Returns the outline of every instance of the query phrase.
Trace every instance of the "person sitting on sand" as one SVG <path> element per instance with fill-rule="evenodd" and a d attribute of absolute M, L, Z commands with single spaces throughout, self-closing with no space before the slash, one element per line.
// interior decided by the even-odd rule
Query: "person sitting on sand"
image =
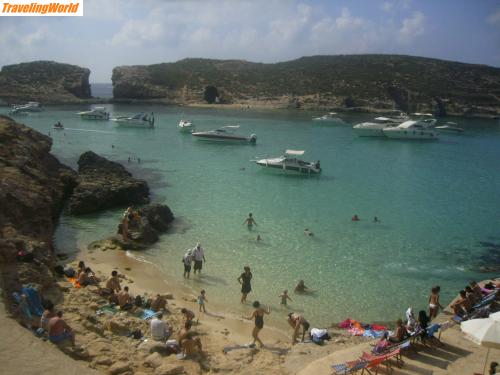
<path fill-rule="evenodd" d="M 427 330 L 430 320 L 425 311 L 426 310 L 420 310 L 418 314 L 417 325 L 417 329 L 422 333 L 420 333 L 423 338 L 427 337 Z"/>
<path fill-rule="evenodd" d="M 465 289 L 467 298 L 472 306 L 476 305 L 477 303 L 481 301 L 482 297 L 481 299 L 477 299 L 475 294 L 471 287 L 470 286 L 466 286 Z"/>
<path fill-rule="evenodd" d="M 304 230 L 304 235 L 309 236 L 314 236 L 314 233 L 312 232 L 307 228 Z"/>
<path fill-rule="evenodd" d="M 375 346 L 372 351 L 375 354 L 381 354 L 381 353 L 385 352 L 390 345 L 390 341 L 388 340 L 389 334 L 388 330 L 387 332 L 386 330 L 383 335 L 380 340 L 379 340 Z"/>
<path fill-rule="evenodd" d="M 134 300 L 130 294 L 129 293 L 129 287 L 125 286 L 122 291 L 120 291 L 117 295 L 118 303 L 120 307 L 122 310 L 126 310 L 130 309 L 134 306 L 133 304 Z"/>
<path fill-rule="evenodd" d="M 354 214 L 354 215 L 351 220 L 354 221 L 360 221 L 360 220 L 357 214 Z"/>
<path fill-rule="evenodd" d="M 294 345 L 297 341 L 299 334 L 300 329 L 301 325 L 303 327 L 302 336 L 302 342 L 304 341 L 305 335 L 308 330 L 310 326 L 309 322 L 300 314 L 296 313 L 290 313 L 287 320 L 289 325 L 294 329 L 294 331 L 292 335 L 292 345 Z"/>
<path fill-rule="evenodd" d="M 287 305 L 287 300 L 288 300 L 292 301 L 288 294 L 288 290 L 284 290 L 282 294 L 279 296 L 281 299 L 280 305 L 284 307 L 288 306 Z"/>
<path fill-rule="evenodd" d="M 73 331 L 71 327 L 62 319 L 63 313 L 62 311 L 57 311 L 56 316 L 51 318 L 48 323 L 48 330 L 49 340 L 53 343 L 57 344 L 62 342 L 67 339 L 71 340 L 72 346 L 75 346 L 75 336 Z"/>
<path fill-rule="evenodd" d="M 152 339 L 156 341 L 165 341 L 169 338 L 170 334 L 170 329 L 168 325 L 165 321 L 162 320 L 163 316 L 163 313 L 159 313 L 151 320 L 150 324 L 150 328 Z"/>
<path fill-rule="evenodd" d="M 490 363 L 490 366 L 488 374 L 491 375 L 493 375 L 498 374 L 500 369 L 498 368 L 499 366 L 498 362 L 494 361 Z"/>
<path fill-rule="evenodd" d="M 253 226 L 253 225 L 257 226 L 257 224 L 253 217 L 252 213 L 249 213 L 249 214 L 248 218 L 246 218 L 243 224 L 244 225 L 246 224 L 248 229 L 251 230 Z"/>
<path fill-rule="evenodd" d="M 105 290 L 109 292 L 109 294 L 121 291 L 121 287 L 118 275 L 118 272 L 115 270 L 113 270 L 110 277 L 107 280 L 105 284 Z"/>
<path fill-rule="evenodd" d="M 408 333 L 403 323 L 402 319 L 398 319 L 396 324 L 396 328 L 395 331 L 392 336 L 391 336 L 387 339 L 392 343 L 399 343 L 406 339 L 408 335 Z"/>
<path fill-rule="evenodd" d="M 429 316 L 430 320 L 431 320 L 436 317 L 438 312 L 439 308 L 443 309 L 442 305 L 439 303 L 439 299 L 440 287 L 438 286 L 434 286 L 431 290 L 431 294 L 429 297 Z"/>
<path fill-rule="evenodd" d="M 201 341 L 199 337 L 195 337 L 193 333 L 190 330 L 192 326 L 192 321 L 186 321 L 183 328 L 179 331 L 178 336 L 178 341 L 181 348 L 183 357 L 195 354 L 197 351 L 202 352 L 202 345 Z"/>
<path fill-rule="evenodd" d="M 96 285 L 97 285 L 99 281 L 92 271 L 89 267 L 87 267 L 79 274 L 78 279 L 78 281 L 81 286 Z"/>
<path fill-rule="evenodd" d="M 482 290 L 481 292 L 481 287 L 478 285 L 476 281 L 470 281 L 470 283 L 469 284 L 477 300 L 477 301 L 481 301 L 483 297 Z"/>
<path fill-rule="evenodd" d="M 50 319 L 56 317 L 56 312 L 54 311 L 54 307 L 53 302 L 49 301 L 46 305 L 46 307 L 40 319 L 40 324 L 41 328 L 45 331 L 48 331 L 49 326 L 48 325 Z"/>
<path fill-rule="evenodd" d="M 295 288 L 295 293 L 307 293 L 312 291 L 307 287 L 305 285 L 304 280 L 299 280 L 299 281 L 296 287 Z"/>
<path fill-rule="evenodd" d="M 156 312 L 157 312 L 161 310 L 166 310 L 167 302 L 167 300 L 159 294 L 157 294 L 155 298 L 151 301 L 151 309 Z"/>
<path fill-rule="evenodd" d="M 77 275 L 78 275 L 82 272 L 84 272 L 87 267 L 86 266 L 84 262 L 85 261 L 79 261 L 77 269 Z"/>
<path fill-rule="evenodd" d="M 260 331 L 264 328 L 264 314 L 270 314 L 270 309 L 269 305 L 266 310 L 262 307 L 258 301 L 254 301 L 252 305 L 254 308 L 252 315 L 248 317 L 242 317 L 245 319 L 250 320 L 254 319 L 254 327 L 252 332 L 253 342 L 250 346 L 255 346 L 257 341 L 261 347 L 265 347 L 263 343 L 258 336 Z"/>
<path fill-rule="evenodd" d="M 184 308 L 183 309 L 182 307 L 181 312 L 187 321 L 192 321 L 194 319 L 195 315 L 191 310 Z"/>

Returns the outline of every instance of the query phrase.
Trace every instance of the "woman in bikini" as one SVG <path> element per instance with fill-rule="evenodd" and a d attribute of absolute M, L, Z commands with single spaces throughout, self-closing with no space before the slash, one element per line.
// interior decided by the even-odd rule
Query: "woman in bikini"
<path fill-rule="evenodd" d="M 436 286 L 431 289 L 431 294 L 429 298 L 429 319 L 431 320 L 436 317 L 438 312 L 439 308 L 443 309 L 443 308 L 439 302 L 439 298 L 440 288 L 439 286 Z"/>
<path fill-rule="evenodd" d="M 255 309 L 251 316 L 243 318 L 250 320 L 255 319 L 255 324 L 254 328 L 252 332 L 252 336 L 254 340 L 251 346 L 254 346 L 257 341 L 262 348 L 264 345 L 258 336 L 260 331 L 264 326 L 264 314 L 270 314 L 270 308 L 264 309 L 257 300 L 252 304 Z"/>

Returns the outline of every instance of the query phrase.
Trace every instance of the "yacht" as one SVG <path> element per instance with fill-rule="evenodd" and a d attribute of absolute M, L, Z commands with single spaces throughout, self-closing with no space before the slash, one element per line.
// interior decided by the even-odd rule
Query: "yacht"
<path fill-rule="evenodd" d="M 179 132 L 190 133 L 194 130 L 194 126 L 192 122 L 187 120 L 181 120 L 178 125 Z"/>
<path fill-rule="evenodd" d="M 361 137 L 384 137 L 383 129 L 396 126 L 400 124 L 405 120 L 401 118 L 383 117 L 376 117 L 374 120 L 357 124 L 353 126 L 353 129 L 356 134 Z"/>
<path fill-rule="evenodd" d="M 39 103 L 37 102 L 29 102 L 25 104 L 16 105 L 18 104 L 16 104 L 12 105 L 12 107 L 9 113 L 12 114 L 24 114 L 32 112 L 39 112 L 43 110 Z"/>
<path fill-rule="evenodd" d="M 332 122 L 336 121 L 340 122 L 344 121 L 339 117 L 336 115 L 339 115 L 335 112 L 331 112 L 322 116 L 313 118 L 312 120 L 315 121 L 321 121 Z"/>
<path fill-rule="evenodd" d="M 310 162 L 304 161 L 298 158 L 298 156 L 302 156 L 305 152 L 302 150 L 286 150 L 284 154 L 280 157 L 256 160 L 255 161 L 258 165 L 269 168 L 300 173 L 307 174 L 319 174 L 321 171 L 320 165 L 320 161 Z"/>
<path fill-rule="evenodd" d="M 85 111 L 77 113 L 82 119 L 95 120 L 109 120 L 110 116 L 109 112 L 106 111 L 104 107 L 96 107 L 88 111 Z"/>
<path fill-rule="evenodd" d="M 458 124 L 454 122 L 446 122 L 445 124 L 440 126 L 436 126 L 435 129 L 438 129 L 441 133 L 441 131 L 457 133 L 461 133 L 465 130 L 464 129 L 457 126 Z"/>
<path fill-rule="evenodd" d="M 434 119 L 425 119 L 423 120 L 410 120 L 406 121 L 399 125 L 395 127 L 388 127 L 383 129 L 383 133 L 386 137 L 390 138 L 403 139 L 428 139 L 426 140 L 438 139 L 438 133 L 433 127 L 437 121 Z"/>
<path fill-rule="evenodd" d="M 215 130 L 208 131 L 202 132 L 192 132 L 191 134 L 198 139 L 207 141 L 230 142 L 242 142 L 251 143 L 255 144 L 257 137 L 254 133 L 249 136 L 239 135 L 234 133 L 234 129 L 238 129 L 240 125 L 228 125 Z"/>
<path fill-rule="evenodd" d="M 116 122 L 118 126 L 128 127 L 150 128 L 154 127 L 154 115 L 153 113 L 149 116 L 143 112 L 142 112 L 130 117 L 126 116 L 122 116 L 112 119 L 112 121 Z"/>

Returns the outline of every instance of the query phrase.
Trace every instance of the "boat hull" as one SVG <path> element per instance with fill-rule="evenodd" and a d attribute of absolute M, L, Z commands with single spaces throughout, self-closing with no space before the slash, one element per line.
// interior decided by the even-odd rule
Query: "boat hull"
<path fill-rule="evenodd" d="M 191 133 L 195 138 L 201 141 L 217 142 L 230 143 L 247 143 L 256 144 L 256 138 L 224 135 L 202 134 L 195 133 Z"/>
<path fill-rule="evenodd" d="M 439 138 L 438 133 L 432 130 L 406 130 L 394 128 L 384 129 L 383 134 L 387 137 L 393 139 L 418 140 L 435 140 Z"/>
<path fill-rule="evenodd" d="M 321 169 L 311 168 L 310 166 L 306 166 L 290 165 L 278 163 L 268 162 L 264 160 L 260 160 L 255 163 L 267 169 L 279 171 L 296 173 L 303 174 L 319 174 L 321 171 Z"/>
<path fill-rule="evenodd" d="M 151 128 L 153 127 L 149 122 L 145 121 L 131 121 L 114 119 L 115 124 L 120 127 L 124 127 L 141 128 Z"/>
<path fill-rule="evenodd" d="M 383 128 L 359 128 L 353 127 L 353 130 L 356 135 L 360 137 L 384 137 L 384 135 Z"/>

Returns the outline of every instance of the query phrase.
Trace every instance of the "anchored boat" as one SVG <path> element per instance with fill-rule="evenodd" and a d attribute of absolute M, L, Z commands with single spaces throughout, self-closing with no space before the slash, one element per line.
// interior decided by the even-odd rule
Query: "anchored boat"
<path fill-rule="evenodd" d="M 77 113 L 82 119 L 93 120 L 109 120 L 110 116 L 109 112 L 106 111 L 104 107 L 96 107 L 88 111 L 84 111 Z"/>
<path fill-rule="evenodd" d="M 178 125 L 178 128 L 180 132 L 186 133 L 190 133 L 194 130 L 194 126 L 192 122 L 187 120 L 181 120 Z"/>
<path fill-rule="evenodd" d="M 318 174 L 321 172 L 320 161 L 310 162 L 304 161 L 298 158 L 298 156 L 302 156 L 305 151 L 301 150 L 286 150 L 284 154 L 280 157 L 256 160 L 255 161 L 259 166 L 280 170 L 306 174 Z"/>
<path fill-rule="evenodd" d="M 239 125 L 229 125 L 214 130 L 202 132 L 192 132 L 191 134 L 199 140 L 223 142 L 234 142 L 251 143 L 255 144 L 257 137 L 254 133 L 249 136 L 240 135 L 234 133 L 234 130 L 239 128 Z"/>
<path fill-rule="evenodd" d="M 116 122 L 118 126 L 128 127 L 150 128 L 154 127 L 154 115 L 153 113 L 149 116 L 143 112 L 142 112 L 130 117 L 126 116 L 122 116 L 112 119 L 112 121 Z"/>

